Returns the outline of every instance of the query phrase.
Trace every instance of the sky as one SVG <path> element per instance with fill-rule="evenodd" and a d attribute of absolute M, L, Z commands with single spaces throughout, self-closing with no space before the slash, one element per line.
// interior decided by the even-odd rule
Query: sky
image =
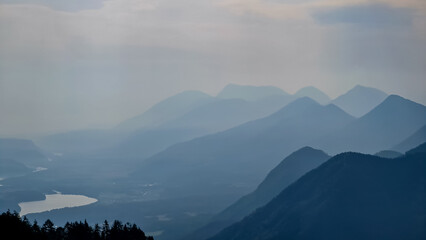
<path fill-rule="evenodd" d="M 160 100 L 186 90 L 199 90 L 215 96 L 228 83 L 248 85 L 274 85 L 292 94 L 303 86 L 315 86 L 334 98 L 358 84 L 374 87 L 426 104 L 426 1 L 420 0 L 158 0 L 0 0 L 0 136 L 31 136 L 89 128 L 109 128 L 126 119 L 141 113 Z"/>

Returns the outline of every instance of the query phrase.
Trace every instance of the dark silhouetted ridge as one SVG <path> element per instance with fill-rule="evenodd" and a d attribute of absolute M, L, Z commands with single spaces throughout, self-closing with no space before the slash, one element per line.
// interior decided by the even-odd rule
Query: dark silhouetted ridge
<path fill-rule="evenodd" d="M 418 240 L 426 238 L 426 209 L 424 204 L 426 200 L 425 188 L 426 184 L 426 156 L 424 152 L 418 154 L 411 154 L 395 159 L 387 159 L 356 153 L 347 153 L 339 154 L 305 175 L 296 182 L 288 187 L 269 203 L 245 218 L 220 232 L 210 240 L 221 240 L 226 239 L 243 240 L 302 239 L 355 240 L 362 239 L 366 240 L 385 239 L 391 240 L 408 239 Z"/>
<path fill-rule="evenodd" d="M 322 151 L 314 149 L 310 147 L 304 147 L 289 155 L 283 160 L 272 170 L 271 170 L 267 176 L 254 192 L 244 196 L 213 218 L 207 225 L 184 238 L 185 240 L 196 239 L 201 240 L 212 236 L 217 233 L 222 229 L 242 219 L 247 215 L 251 213 L 256 209 L 264 205 L 270 201 L 283 190 L 306 173 L 322 164 L 330 158 L 330 157 Z"/>

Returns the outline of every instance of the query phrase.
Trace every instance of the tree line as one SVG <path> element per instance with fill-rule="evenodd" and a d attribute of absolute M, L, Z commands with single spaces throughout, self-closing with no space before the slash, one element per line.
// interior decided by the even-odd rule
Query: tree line
<path fill-rule="evenodd" d="M 86 220 L 83 222 L 68 222 L 62 227 L 57 227 L 49 218 L 42 226 L 39 226 L 36 220 L 31 224 L 25 216 L 22 219 L 17 212 L 6 211 L 0 215 L 0 238 L 4 240 L 13 239 L 49 240 L 155 240 L 150 236 L 146 236 L 144 232 L 135 224 L 128 223 L 124 224 L 116 219 L 111 225 L 105 220 L 101 227 L 98 223 L 93 227 L 88 224 Z"/>

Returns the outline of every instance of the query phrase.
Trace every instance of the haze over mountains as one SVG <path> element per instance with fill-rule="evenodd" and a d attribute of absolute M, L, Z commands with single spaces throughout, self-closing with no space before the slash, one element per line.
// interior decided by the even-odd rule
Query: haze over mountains
<path fill-rule="evenodd" d="M 116 126 L 116 128 L 126 130 L 139 130 L 145 128 L 151 128 L 160 125 L 177 118 L 181 116 L 195 108 L 204 104 L 214 101 L 214 98 L 206 94 L 199 91 L 185 91 L 164 100 L 155 105 L 148 110 L 142 114 L 122 122 Z"/>
<path fill-rule="evenodd" d="M 420 128 L 420 129 L 410 136 L 403 141 L 398 144 L 391 149 L 395 149 L 394 150 L 403 152 L 407 151 L 424 142 L 426 142 L 426 125 Z"/>
<path fill-rule="evenodd" d="M 411 135 L 426 123 L 426 107 L 422 105 L 396 95 L 390 95 L 383 102 L 368 113 L 342 129 L 327 136 L 319 145 L 319 147 L 333 154 L 346 151 L 355 151 L 365 153 L 374 153 L 384 149 L 390 149 L 397 144 Z"/>
<path fill-rule="evenodd" d="M 77 152 L 94 155 L 119 156 L 134 158 L 145 158 L 161 151 L 174 144 L 212 133 L 228 129 L 249 121 L 264 117 L 275 112 L 297 98 L 304 97 L 309 97 L 324 105 L 330 102 L 329 96 L 314 87 L 306 87 L 291 95 L 276 87 L 266 87 L 244 86 L 230 84 L 214 97 L 198 91 L 188 91 L 178 94 L 160 102 L 142 114 L 122 122 L 112 129 L 102 130 L 83 130 L 57 134 L 42 138 L 37 140 L 37 144 L 50 151 L 72 154 Z M 332 101 L 349 113 L 355 115 L 366 112 L 380 103 L 380 99 L 387 95 L 379 90 L 361 86 L 358 86 Z"/>
<path fill-rule="evenodd" d="M 314 100 L 323 105 L 327 104 L 331 101 L 329 97 L 324 93 L 316 88 L 311 86 L 307 87 L 305 87 L 297 91 L 294 95 L 294 96 L 301 97 L 309 97 Z"/>
<path fill-rule="evenodd" d="M 235 98 L 242 99 L 248 101 L 255 101 L 263 99 L 267 97 L 278 95 L 289 95 L 281 89 L 276 87 L 270 86 L 248 86 L 232 84 L 228 84 L 222 91 L 218 93 L 217 97 L 224 99 L 231 99 Z"/>
<path fill-rule="evenodd" d="M 199 138 L 186 142 L 178 144 L 146 160 L 137 171 L 141 176 L 148 176 L 151 172 L 161 173 L 153 177 L 158 182 L 166 182 L 180 188 L 180 192 L 199 192 L 207 190 L 206 185 L 210 185 L 209 192 L 218 190 L 222 191 L 229 187 L 231 192 L 236 190 L 229 183 L 239 184 L 249 189 L 253 189 L 255 183 L 260 181 L 283 157 L 304 146 L 312 139 L 316 139 L 330 132 L 337 130 L 355 119 L 334 105 L 322 106 L 311 99 L 305 97 L 294 101 L 270 116 L 250 122 L 244 124 L 226 131 Z M 196 177 L 196 182 L 190 180 L 187 176 Z M 241 169 L 241 165 L 246 166 Z M 220 175 L 221 179 L 216 178 Z"/>
<path fill-rule="evenodd" d="M 16 161 L 21 163 L 29 167 L 35 168 L 36 167 L 44 166 L 48 163 L 48 158 L 44 155 L 42 150 L 35 145 L 31 140 L 18 139 L 8 138 L 0 138 L 0 159 L 7 159 Z"/>
<path fill-rule="evenodd" d="M 345 111 L 352 115 L 356 117 L 360 117 L 364 115 L 370 111 L 375 107 L 381 103 L 388 95 L 382 91 L 377 89 L 363 86 L 357 85 L 346 93 L 338 97 L 331 102 L 338 106 Z"/>
<path fill-rule="evenodd" d="M 278 88 L 228 85 L 216 97 L 195 91 L 187 91 L 164 100 L 143 113 L 110 129 L 81 130 L 52 135 L 37 139 L 36 145 L 28 140 L 6 139 L 0 140 L 0 172 L 6 179 L 0 180 L 0 205 L 19 210 L 18 202 L 44 200 L 44 195 L 55 190 L 71 194 L 83 194 L 98 200 L 97 204 L 28 215 L 30 219 L 51 219 L 61 224 L 67 221 L 89 220 L 97 223 L 106 218 L 120 219 L 135 222 L 160 240 L 190 239 L 206 239 L 220 233 L 213 239 L 266 239 L 284 236 L 297 239 L 312 238 L 314 233 L 320 236 L 343 237 L 338 230 L 327 236 L 331 228 L 324 224 L 326 235 L 314 227 L 332 212 L 331 205 L 347 199 L 342 197 L 346 194 L 370 204 L 361 194 L 365 188 L 375 202 L 384 197 L 378 193 L 372 194 L 377 186 L 363 186 L 367 183 L 361 179 L 359 184 L 352 185 L 364 168 L 369 179 L 384 177 L 378 183 L 386 190 L 393 191 L 387 182 L 398 165 L 402 170 L 412 171 L 396 160 L 414 158 L 403 153 L 425 141 L 426 107 L 397 95 L 388 95 L 379 90 L 358 86 L 334 100 L 314 87 L 306 87 L 291 95 Z M 255 227 L 245 220 L 273 203 L 278 198 L 288 203 L 288 207 L 275 203 L 273 208 L 256 217 L 261 225 Z M 307 185 L 299 182 L 320 169 L 326 169 Z M 283 192 L 296 186 L 302 186 L 293 197 L 281 197 Z M 399 209 L 405 214 L 420 206 L 413 202 L 404 202 L 412 206 Z M 412 222 L 413 226 L 404 229 L 418 231 L 412 236 L 424 236 L 417 228 L 419 222 Z M 422 182 L 417 182 L 418 189 L 407 194 L 418 198 Z M 396 178 L 408 178 L 409 173 L 394 173 Z M 339 154 L 346 151 L 374 154 L 378 157 L 356 153 Z M 415 171 L 410 183 L 415 184 L 419 177 Z M 294 232 L 280 232 L 284 224 Z M 354 214 L 338 204 L 344 214 Z M 307 205 L 299 206 L 302 194 Z M 378 227 L 387 236 L 392 231 Z M 352 193 L 345 192 L 341 189 L 359 189 Z M 352 224 L 359 224 L 360 215 L 355 218 Z M 364 231 L 355 236 L 371 235 Z M 329 166 L 331 155 L 338 155 L 332 158 L 334 163 Z M 373 221 L 389 216 L 383 214 Z M 335 196 L 331 189 L 339 189 Z M 300 233 L 296 228 L 307 229 Z M 387 167 L 385 159 L 392 163 Z M 421 160 L 416 167 L 421 168 Z M 34 171 L 39 167 L 44 171 Z M 383 210 L 377 209 L 379 216 Z M 231 228 L 221 231 L 235 223 Z"/>

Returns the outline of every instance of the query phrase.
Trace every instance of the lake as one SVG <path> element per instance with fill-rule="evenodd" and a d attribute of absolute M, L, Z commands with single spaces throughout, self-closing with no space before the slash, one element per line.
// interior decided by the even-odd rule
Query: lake
<path fill-rule="evenodd" d="M 58 209 L 69 207 L 76 207 L 88 205 L 97 202 L 97 199 L 88 197 L 83 195 L 63 194 L 57 191 L 56 194 L 47 194 L 45 200 L 37 201 L 26 202 L 22 202 L 18 204 L 21 209 L 20 216 L 23 216 L 32 213 L 38 213 Z"/>

